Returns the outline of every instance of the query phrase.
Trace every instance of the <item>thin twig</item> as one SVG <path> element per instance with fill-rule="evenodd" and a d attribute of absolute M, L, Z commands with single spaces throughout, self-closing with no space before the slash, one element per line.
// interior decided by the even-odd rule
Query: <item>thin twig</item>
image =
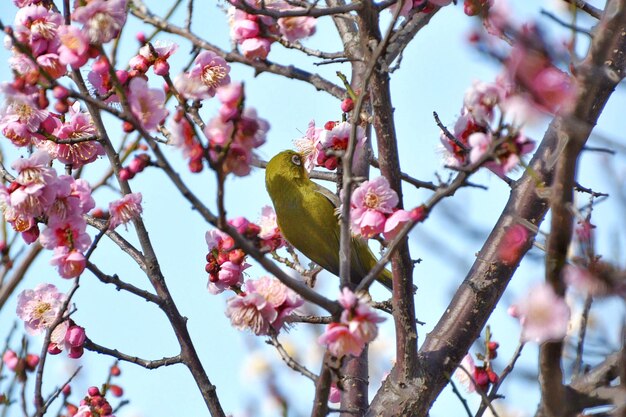
<path fill-rule="evenodd" d="M 111 349 L 95 343 L 88 338 L 85 343 L 84 348 L 91 351 L 113 357 L 121 361 L 129 362 L 140 366 L 147 369 L 156 369 L 161 367 L 174 365 L 184 362 L 180 354 L 172 357 L 166 357 L 156 360 L 149 360 L 123 353 L 116 349 Z"/>
<path fill-rule="evenodd" d="M 311 380 L 315 383 L 317 380 L 317 376 L 314 374 L 304 366 L 293 359 L 278 340 L 277 335 L 271 335 L 267 342 L 265 342 L 275 347 L 281 357 L 287 366 Z"/>

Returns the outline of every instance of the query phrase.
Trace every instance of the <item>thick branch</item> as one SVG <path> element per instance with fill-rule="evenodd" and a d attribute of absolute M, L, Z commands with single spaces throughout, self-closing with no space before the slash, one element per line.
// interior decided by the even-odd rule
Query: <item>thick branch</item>
<path fill-rule="evenodd" d="M 547 131 L 525 174 L 513 185 L 511 195 L 503 212 L 480 252 L 477 259 L 435 328 L 427 337 L 419 352 L 421 368 L 418 376 L 408 385 L 395 384 L 394 378 L 388 378 L 374 399 L 367 416 L 409 415 L 426 416 L 430 406 L 447 383 L 446 374 L 452 373 L 477 337 L 500 298 L 516 268 L 502 263 L 498 256 L 498 249 L 502 243 L 506 227 L 522 219 L 539 226 L 548 209 L 548 202 L 537 195 L 539 190 L 552 182 L 553 166 L 550 162 L 555 160 L 560 138 L 575 131 L 583 138 L 587 138 L 615 87 L 622 77 L 626 36 L 626 20 L 622 9 L 614 9 L 616 4 L 612 1 L 613 12 L 607 15 L 602 27 L 617 25 L 621 28 L 601 38 L 611 40 L 602 46 L 595 41 L 590 53 L 577 73 L 577 80 L 580 87 L 574 107 L 553 121 Z M 532 244 L 532 236 L 518 256 L 518 262 Z M 392 376 L 398 372 L 397 365 L 392 372 Z"/>

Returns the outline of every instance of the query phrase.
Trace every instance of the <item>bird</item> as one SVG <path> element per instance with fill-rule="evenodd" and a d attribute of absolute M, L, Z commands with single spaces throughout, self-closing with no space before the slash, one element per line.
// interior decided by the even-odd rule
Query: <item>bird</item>
<path fill-rule="evenodd" d="M 312 261 L 333 274 L 339 276 L 340 227 L 337 210 L 340 204 L 339 198 L 330 190 L 312 181 L 304 166 L 304 155 L 291 150 L 286 150 L 275 155 L 267 164 L 265 174 L 266 188 L 274 206 L 277 223 L 283 237 L 294 247 Z M 352 235 L 351 260 L 351 282 L 359 283 L 378 262 L 370 249 L 365 239 Z M 390 270 L 384 269 L 376 279 L 388 289 L 392 290 L 392 276 Z"/>

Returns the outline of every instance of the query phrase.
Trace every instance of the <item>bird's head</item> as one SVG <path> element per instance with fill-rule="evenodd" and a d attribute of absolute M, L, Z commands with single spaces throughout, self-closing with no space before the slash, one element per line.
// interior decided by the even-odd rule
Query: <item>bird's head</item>
<path fill-rule="evenodd" d="M 269 185 L 277 180 L 285 180 L 290 181 L 308 179 L 308 176 L 304 167 L 304 162 L 303 155 L 297 152 L 290 150 L 286 150 L 275 155 L 268 163 L 266 167 L 266 184 Z"/>

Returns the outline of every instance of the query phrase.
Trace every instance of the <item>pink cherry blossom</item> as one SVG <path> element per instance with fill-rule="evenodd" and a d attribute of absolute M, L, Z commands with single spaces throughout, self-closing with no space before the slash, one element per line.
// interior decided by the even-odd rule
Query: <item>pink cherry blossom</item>
<path fill-rule="evenodd" d="M 258 335 L 268 335 L 271 327 L 271 323 L 277 318 L 278 314 L 275 308 L 260 294 L 252 292 L 250 293 L 244 293 L 231 298 L 227 302 L 226 315 L 230 318 L 232 326 L 240 330 L 249 330 Z"/>
<path fill-rule="evenodd" d="M 75 249 L 70 250 L 68 247 L 62 246 L 54 248 L 54 253 L 52 258 L 50 264 L 58 267 L 58 271 L 60 276 L 67 279 L 74 278 L 82 274 L 86 266 L 86 259 L 82 252 Z"/>
<path fill-rule="evenodd" d="M 239 82 L 231 82 L 230 84 L 220 87 L 216 90 L 218 98 L 222 104 L 219 110 L 220 118 L 224 123 L 235 120 L 239 117 L 241 117 L 241 110 L 240 106 L 242 102 L 244 93 L 243 84 Z"/>
<path fill-rule="evenodd" d="M 54 285 L 42 283 L 31 290 L 24 290 L 18 296 L 17 314 L 20 319 L 24 321 L 26 332 L 31 335 L 36 335 L 47 329 L 55 320 L 62 306 L 65 299 L 65 294 L 59 292 Z"/>
<path fill-rule="evenodd" d="M 250 280 L 246 282 L 246 292 L 260 294 L 272 307 L 277 313 L 275 317 L 270 322 L 271 327 L 277 332 L 283 327 L 285 318 L 304 303 L 303 299 L 297 294 L 286 286 L 276 278 L 267 276 L 263 276 L 257 280 Z"/>
<path fill-rule="evenodd" d="M 256 110 L 247 107 L 235 120 L 224 122 L 221 117 L 215 117 L 207 124 L 203 132 L 209 140 L 210 151 L 210 155 L 213 161 L 221 159 L 222 153 L 228 145 L 228 152 L 222 164 L 222 170 L 226 173 L 232 173 L 238 176 L 244 176 L 249 174 L 251 170 L 251 164 L 254 158 L 253 150 L 265 143 L 266 135 L 269 125 L 267 121 L 257 116 Z"/>
<path fill-rule="evenodd" d="M 254 38 L 260 33 L 260 29 L 258 23 L 254 20 L 242 18 L 243 19 L 234 19 L 231 24 L 230 35 L 234 41 L 239 42 L 249 38 Z M 236 11 L 234 15 L 238 15 L 237 12 L 244 13 L 240 11 Z"/>
<path fill-rule="evenodd" d="M 464 107 L 472 116 L 476 123 L 485 125 L 491 122 L 494 116 L 495 108 L 503 98 L 505 93 L 501 85 L 494 83 L 487 83 L 475 81 L 470 89 L 466 91 L 464 99 Z"/>
<path fill-rule="evenodd" d="M 71 165 L 75 169 L 92 162 L 96 160 L 98 156 L 104 155 L 104 149 L 100 143 L 96 141 L 97 134 L 91 118 L 89 114 L 81 111 L 79 102 L 75 102 L 69 109 L 69 113 L 66 121 L 55 130 L 54 135 L 60 139 L 66 141 L 76 140 L 76 143 L 59 144 L 49 141 L 47 144 L 48 152 L 55 158 L 67 165 Z M 93 140 L 86 141 L 83 139 L 93 138 Z"/>
<path fill-rule="evenodd" d="M 178 44 L 171 42 L 158 40 L 152 45 L 147 44 L 140 48 L 139 54 L 132 58 L 129 64 L 131 68 L 138 70 L 141 72 L 146 72 L 149 67 L 153 66 L 154 74 L 162 76 L 168 74 L 170 66 L 167 60 L 178 50 Z"/>
<path fill-rule="evenodd" d="M 335 123 L 329 122 L 319 134 L 318 152 L 316 164 L 331 170 L 336 169 L 338 162 L 338 156 L 332 154 L 340 153 L 347 149 L 352 127 L 352 124 L 348 122 Z M 357 125 L 356 134 L 356 142 L 355 147 L 354 160 L 358 161 L 362 152 L 366 138 L 364 129 Z"/>
<path fill-rule="evenodd" d="M 520 300 L 514 305 L 510 307 L 509 312 L 512 316 L 518 318 L 522 327 L 521 340 L 525 342 L 530 341 L 538 343 L 542 343 L 546 341 L 552 341 L 561 340 L 566 336 L 570 315 L 570 310 L 563 298 L 556 295 L 550 285 L 546 283 L 542 283 L 532 288 L 525 297 Z"/>
<path fill-rule="evenodd" d="M 47 249 L 53 249 L 60 246 L 64 246 L 68 248 L 76 249 L 82 252 L 86 251 L 89 247 L 91 240 L 90 236 L 86 232 L 86 223 L 82 216 L 74 215 L 61 220 L 52 220 L 48 222 L 48 226 L 41 234 L 39 238 L 41 245 Z"/>
<path fill-rule="evenodd" d="M 252 265 L 245 263 L 239 263 L 227 261 L 219 265 L 219 271 L 215 279 L 211 278 L 208 283 L 207 288 L 210 293 L 216 295 L 231 287 L 238 286 L 243 282 L 243 271 Z"/>
<path fill-rule="evenodd" d="M 279 228 L 278 228 L 275 211 L 271 206 L 264 206 L 261 213 L 261 217 L 258 223 L 260 229 L 258 236 L 262 241 L 262 249 L 273 251 L 283 246 L 284 242 Z"/>
<path fill-rule="evenodd" d="M 15 371 L 17 367 L 19 362 L 19 358 L 16 353 L 12 350 L 9 349 L 4 352 L 2 359 L 7 368 L 13 371 Z"/>
<path fill-rule="evenodd" d="M 126 0 L 92 0 L 85 5 L 76 8 L 72 14 L 72 19 L 83 24 L 83 30 L 91 44 L 100 44 L 108 42 L 114 38 L 117 37 L 126 20 Z"/>
<path fill-rule="evenodd" d="M 470 354 L 466 354 L 463 358 L 460 364 L 458 369 L 454 373 L 454 377 L 458 380 L 468 393 L 476 392 L 476 387 L 470 376 L 475 374 L 475 370 L 476 368 L 474 360 Z"/>
<path fill-rule="evenodd" d="M 316 19 L 308 16 L 295 16 L 291 17 L 279 18 L 277 22 L 281 34 L 290 42 L 294 42 L 313 35 L 316 29 Z"/>
<path fill-rule="evenodd" d="M 232 238 L 227 234 L 218 229 L 213 229 L 206 232 L 205 237 L 209 250 L 210 251 L 217 249 L 218 250 L 231 250 L 234 246 L 234 242 Z"/>
<path fill-rule="evenodd" d="M 331 323 L 323 334 L 318 339 L 319 343 L 326 345 L 331 353 L 335 356 L 340 357 L 349 354 L 355 356 L 359 356 L 366 344 L 374 340 L 378 333 L 377 324 L 385 320 L 376 314 L 369 305 L 368 300 L 363 296 L 358 296 L 346 287 L 344 287 L 338 300 L 344 309 L 341 315 L 339 323 Z"/>
<path fill-rule="evenodd" d="M 359 234 L 368 238 L 384 231 L 384 227 L 387 215 L 393 212 L 393 210 L 398 203 L 398 197 L 395 191 L 391 189 L 386 178 L 381 176 L 370 181 L 366 181 L 354 190 L 351 199 L 351 227 L 354 233 Z"/>
<path fill-rule="evenodd" d="M 55 327 L 51 334 L 50 339 L 50 343 L 47 348 L 48 352 L 53 355 L 56 355 L 62 352 L 65 348 L 65 336 L 70 326 L 70 320 L 65 320 Z"/>
<path fill-rule="evenodd" d="M 385 239 L 390 240 L 394 239 L 401 230 L 406 222 L 413 220 L 410 212 L 400 209 L 399 209 L 386 219 L 383 232 Z"/>
<path fill-rule="evenodd" d="M 29 45 L 34 56 L 38 56 L 45 53 L 56 53 L 59 44 L 58 40 L 57 31 L 58 27 L 62 24 L 62 17 L 60 13 L 52 11 L 41 5 L 31 5 L 19 9 L 15 17 L 14 30 L 14 34 L 17 40 L 21 42 Z"/>
<path fill-rule="evenodd" d="M 59 61 L 65 65 L 70 65 L 73 69 L 77 69 L 83 66 L 89 58 L 88 52 L 89 48 L 89 40 L 81 30 L 75 26 L 71 25 L 61 25 L 58 30 L 58 34 L 60 43 L 59 50 Z"/>
<path fill-rule="evenodd" d="M 41 124 L 48 116 L 48 112 L 40 109 L 36 101 L 36 93 L 34 90 L 32 94 L 26 94 L 13 88 L 8 84 L 3 84 L 0 88 L 6 99 L 5 104 L 0 111 L 0 128 L 3 129 L 11 122 L 17 122 L 24 125 L 31 132 L 37 132 Z"/>
<path fill-rule="evenodd" d="M 160 123 L 166 118 L 168 112 L 165 108 L 165 94 L 162 89 L 150 89 L 146 79 L 139 77 L 134 77 L 129 84 L 128 99 L 131 110 L 133 114 L 147 131 L 155 131 Z"/>
<path fill-rule="evenodd" d="M 528 92 L 530 100 L 540 109 L 553 114 L 560 108 L 571 105 L 576 93 L 575 84 L 570 76 L 553 65 L 549 56 L 540 50 L 533 49 L 529 46 L 542 43 L 540 36 L 535 28 L 531 26 L 525 26 L 522 32 L 522 39 L 518 40 L 506 62 L 506 74 L 509 80 L 524 91 Z"/>
<path fill-rule="evenodd" d="M 243 40 L 240 44 L 242 54 L 248 59 L 257 60 L 262 60 L 266 59 L 270 51 L 271 47 L 271 42 L 268 38 L 255 37 Z"/>
<path fill-rule="evenodd" d="M 317 164 L 319 149 L 321 148 L 320 139 L 320 135 L 324 128 L 315 128 L 315 122 L 311 120 L 305 133 L 305 136 L 294 140 L 294 144 L 299 153 L 303 154 L 304 160 L 304 168 L 310 173 Z"/>
<path fill-rule="evenodd" d="M 468 139 L 468 143 L 471 148 L 470 155 L 470 161 L 472 164 L 476 163 L 488 152 L 490 147 L 493 140 L 491 133 L 476 132 L 470 135 Z"/>
<path fill-rule="evenodd" d="M 230 82 L 230 67 L 223 58 L 211 51 L 203 51 L 198 55 L 194 61 L 194 65 L 189 72 L 188 77 L 194 80 L 198 80 L 202 88 L 194 94 L 194 98 L 209 98 L 214 96 L 217 88 L 226 85 Z"/>
<path fill-rule="evenodd" d="M 376 337 L 378 332 L 377 327 L 377 323 L 386 320 L 376 314 L 369 304 L 369 300 L 363 295 L 357 295 L 348 288 L 344 286 L 338 300 L 340 304 L 344 307 L 341 317 L 341 322 L 348 325 L 350 332 L 354 334 L 362 340 L 363 344 L 373 341 Z"/>
<path fill-rule="evenodd" d="M 323 334 L 318 338 L 318 342 L 323 345 L 326 345 L 331 354 L 337 357 L 341 357 L 346 355 L 359 356 L 364 348 L 364 344 L 359 337 L 353 334 L 345 324 L 339 323 L 330 323 Z"/>
<path fill-rule="evenodd" d="M 96 94 L 107 97 L 103 100 L 108 103 L 119 102 L 119 97 L 115 94 L 110 94 L 110 92 L 114 92 L 112 80 L 110 73 L 110 67 L 108 61 L 103 58 L 98 58 L 93 62 L 91 71 L 87 75 L 88 80 L 94 89 Z M 120 73 L 117 70 L 118 78 Z"/>
<path fill-rule="evenodd" d="M 140 216 L 142 212 L 142 197 L 141 193 L 130 193 L 125 195 L 121 199 L 111 202 L 109 205 L 109 211 L 110 215 L 109 222 L 109 229 L 112 230 L 120 225 L 124 225 Z"/>

